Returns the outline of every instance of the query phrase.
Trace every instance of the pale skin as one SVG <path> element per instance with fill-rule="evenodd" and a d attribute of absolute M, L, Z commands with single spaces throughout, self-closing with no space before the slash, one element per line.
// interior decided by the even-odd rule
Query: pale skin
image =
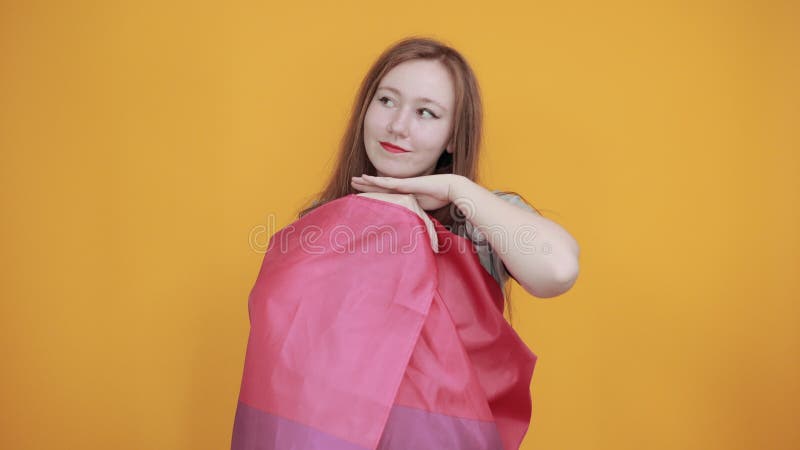
<path fill-rule="evenodd" d="M 539 298 L 550 298 L 563 294 L 573 286 L 578 276 L 579 247 L 575 239 L 557 223 L 538 214 L 509 203 L 483 187 L 463 176 L 448 174 L 438 174 L 407 178 L 377 177 L 366 175 L 352 178 L 352 186 L 359 191 L 373 193 L 404 194 L 396 202 L 405 205 L 419 214 L 431 230 L 432 226 L 426 214 L 420 214 L 420 209 L 435 209 L 451 202 L 467 215 L 467 219 L 480 230 L 491 230 L 485 235 L 505 265 L 510 275 L 530 294 Z M 536 230 L 532 239 L 514 238 L 516 230 Z M 410 204 L 408 194 L 412 194 L 413 198 Z"/>
<path fill-rule="evenodd" d="M 462 212 L 470 223 L 484 234 L 512 277 L 531 295 L 541 298 L 551 298 L 564 293 L 574 285 L 578 275 L 579 246 L 574 238 L 556 222 L 508 202 L 466 177 L 453 174 L 433 174 L 437 160 L 443 151 L 452 152 L 452 143 L 448 142 L 453 115 L 455 93 L 450 75 L 440 62 L 427 60 L 410 60 L 396 66 L 385 75 L 368 107 L 364 122 L 364 142 L 368 157 L 377 170 L 377 177 L 364 174 L 351 180 L 351 186 L 363 195 L 402 204 L 418 214 L 428 227 L 432 248 L 437 249 L 436 235 L 432 222 L 424 211 L 437 209 L 453 202 Z M 386 150 L 381 144 L 388 143 L 408 151 L 396 153 Z"/>

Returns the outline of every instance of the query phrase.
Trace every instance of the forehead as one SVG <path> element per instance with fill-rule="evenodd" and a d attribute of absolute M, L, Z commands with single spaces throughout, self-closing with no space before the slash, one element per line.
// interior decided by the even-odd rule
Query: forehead
<path fill-rule="evenodd" d="M 423 60 L 419 59 L 404 62 L 391 69 L 379 83 L 378 88 L 390 86 L 400 91 L 400 95 L 413 99 L 427 98 L 439 103 L 451 110 L 455 95 L 453 83 L 449 72 L 441 62 L 433 60 Z"/>

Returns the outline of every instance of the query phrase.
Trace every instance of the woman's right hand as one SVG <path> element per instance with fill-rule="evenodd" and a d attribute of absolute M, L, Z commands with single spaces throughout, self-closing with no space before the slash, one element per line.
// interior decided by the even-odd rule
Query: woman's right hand
<path fill-rule="evenodd" d="M 438 239 L 435 226 L 427 214 L 418 203 L 416 197 L 412 194 L 383 193 L 381 192 L 363 192 L 356 195 L 363 196 L 394 203 L 403 206 L 416 213 L 422 219 L 425 224 L 431 247 L 434 252 L 438 254 Z"/>

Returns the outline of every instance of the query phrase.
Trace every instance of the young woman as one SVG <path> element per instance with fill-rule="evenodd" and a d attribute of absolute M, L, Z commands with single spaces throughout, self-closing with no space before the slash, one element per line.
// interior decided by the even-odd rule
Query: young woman
<path fill-rule="evenodd" d="M 476 182 L 482 108 L 475 76 L 461 54 L 433 39 L 411 38 L 396 43 L 379 57 L 360 88 L 332 178 L 311 206 L 299 212 L 298 220 L 273 234 L 248 304 L 251 328 L 231 445 L 232 450 L 441 450 L 517 450 L 531 421 L 530 381 L 537 358 L 501 316 L 508 298 L 501 289 L 511 275 L 535 297 L 552 297 L 567 291 L 577 276 L 578 244 L 564 229 L 537 213 L 516 194 L 487 190 Z M 374 225 L 388 225 L 404 250 L 386 252 L 372 233 Z M 410 237 L 422 222 L 426 227 L 431 249 Z M 313 230 L 313 246 L 295 231 Z M 341 251 L 354 243 L 360 243 L 362 251 Z"/>
<path fill-rule="evenodd" d="M 488 190 L 478 183 L 478 163 L 482 132 L 482 105 L 477 81 L 472 70 L 462 55 L 451 47 L 430 38 L 409 38 L 396 43 L 383 53 L 368 72 L 357 95 L 347 129 L 342 140 L 337 163 L 331 179 L 312 205 L 299 213 L 300 217 L 326 202 L 357 192 L 391 201 L 412 202 L 427 213 L 419 214 L 433 230 L 426 214 L 431 215 L 450 230 L 473 241 L 483 266 L 504 289 L 508 281 L 511 276 L 531 295 L 541 298 L 555 297 L 569 290 L 577 279 L 579 248 L 576 240 L 558 224 L 542 216 L 516 193 Z M 412 194 L 404 196 L 384 194 Z"/>

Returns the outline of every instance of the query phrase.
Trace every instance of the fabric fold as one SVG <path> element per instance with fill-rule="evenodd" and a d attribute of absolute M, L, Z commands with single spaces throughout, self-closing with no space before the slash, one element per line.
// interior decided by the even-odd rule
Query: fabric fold
<path fill-rule="evenodd" d="M 273 449 L 341 450 L 460 449 L 517 449 L 529 425 L 531 407 L 529 386 L 536 358 L 502 317 L 503 295 L 494 279 L 483 269 L 469 241 L 452 233 L 434 219 L 440 252 L 432 251 L 423 219 L 405 207 L 382 200 L 352 194 L 324 204 L 273 235 L 248 300 L 250 328 L 231 445 L 232 450 Z"/>

